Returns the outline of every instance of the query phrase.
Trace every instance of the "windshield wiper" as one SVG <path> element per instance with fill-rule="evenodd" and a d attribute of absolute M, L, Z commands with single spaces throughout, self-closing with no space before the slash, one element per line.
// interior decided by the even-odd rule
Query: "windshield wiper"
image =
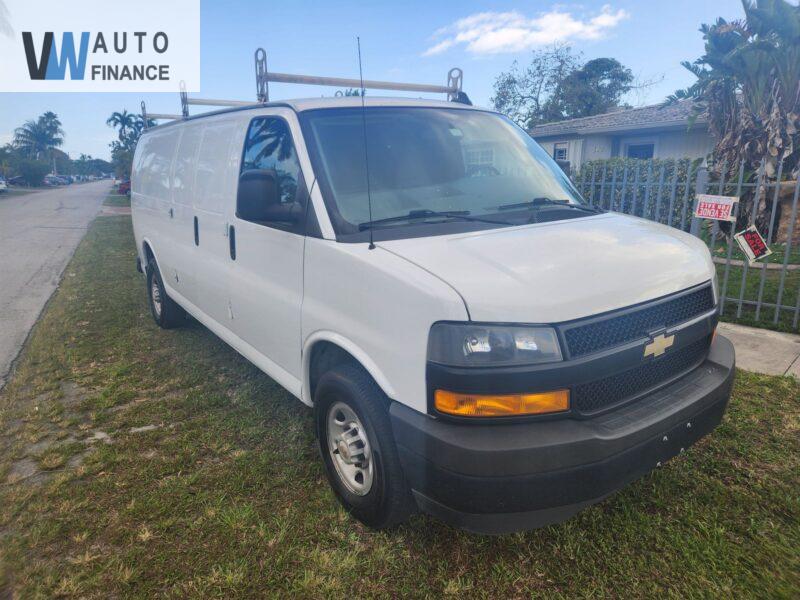
<path fill-rule="evenodd" d="M 394 216 L 360 223 L 358 227 L 360 232 L 376 226 L 381 227 L 381 226 L 404 221 L 411 221 L 430 218 L 450 218 L 468 221 L 482 222 L 494 224 L 509 225 L 513 224 L 506 221 L 492 220 L 470 215 L 470 211 L 436 211 L 428 209 L 416 209 L 404 214 Z"/>
<path fill-rule="evenodd" d="M 502 211 L 523 208 L 537 208 L 543 206 L 556 206 L 570 208 L 592 213 L 599 213 L 603 211 L 595 208 L 571 203 L 567 199 L 559 200 L 555 200 L 545 197 L 538 197 L 528 201 L 498 206 L 495 210 Z"/>

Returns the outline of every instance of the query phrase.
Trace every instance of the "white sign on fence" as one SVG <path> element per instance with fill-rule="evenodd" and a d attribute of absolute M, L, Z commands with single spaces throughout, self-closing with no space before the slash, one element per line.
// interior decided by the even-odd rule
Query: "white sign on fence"
<path fill-rule="evenodd" d="M 709 219 L 725 221 L 735 221 L 734 208 L 740 198 L 733 196 L 724 196 L 705 194 L 698 194 L 695 212 L 695 217 Z"/>
<path fill-rule="evenodd" d="M 735 234 L 734 238 L 747 257 L 750 265 L 761 258 L 771 255 L 772 253 L 755 225 L 752 225 L 744 230 Z"/>

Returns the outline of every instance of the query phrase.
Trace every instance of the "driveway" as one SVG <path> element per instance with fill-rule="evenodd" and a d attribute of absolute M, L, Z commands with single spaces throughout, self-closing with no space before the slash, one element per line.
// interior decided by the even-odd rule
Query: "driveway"
<path fill-rule="evenodd" d="M 0 389 L 4 385 L 10 368 L 45 304 L 58 285 L 62 272 L 90 223 L 98 212 L 111 187 L 109 180 L 68 186 L 24 195 L 7 197 L 0 194 Z"/>

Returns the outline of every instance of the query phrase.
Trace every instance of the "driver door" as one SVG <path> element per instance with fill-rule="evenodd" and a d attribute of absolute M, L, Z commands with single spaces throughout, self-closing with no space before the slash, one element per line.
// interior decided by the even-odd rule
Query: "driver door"
<path fill-rule="evenodd" d="M 247 129 L 239 174 L 240 179 L 236 210 L 229 218 L 230 266 L 229 293 L 233 332 L 269 361 L 259 365 L 280 382 L 286 384 L 286 374 L 299 381 L 301 377 L 301 307 L 303 288 L 304 219 L 308 198 L 288 119 L 276 114 L 252 118 Z M 252 177 L 248 188 L 248 175 L 270 172 L 270 193 L 253 194 Z M 241 192 L 246 188 L 250 192 L 244 200 Z"/>

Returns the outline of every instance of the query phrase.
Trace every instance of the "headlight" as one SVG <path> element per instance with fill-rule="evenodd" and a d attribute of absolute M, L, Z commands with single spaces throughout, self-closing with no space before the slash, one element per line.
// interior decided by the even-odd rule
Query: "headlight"
<path fill-rule="evenodd" d="M 433 325 L 430 332 L 428 348 L 428 360 L 437 363 L 457 367 L 480 366 L 505 366 L 524 365 L 560 361 L 562 357 L 556 333 L 552 328 L 543 327 L 512 326 L 462 323 L 438 323 Z"/>

